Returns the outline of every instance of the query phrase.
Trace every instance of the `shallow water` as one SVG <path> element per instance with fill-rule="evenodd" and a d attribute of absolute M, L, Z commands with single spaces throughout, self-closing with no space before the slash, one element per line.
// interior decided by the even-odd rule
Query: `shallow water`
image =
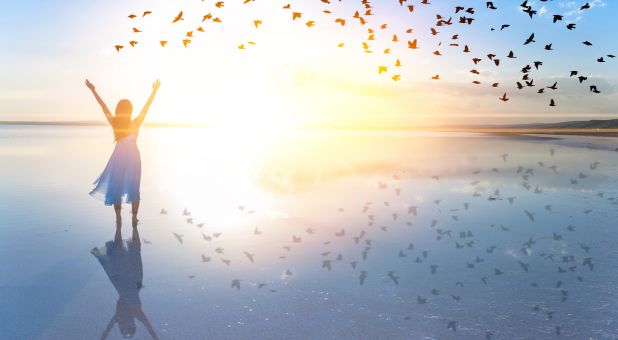
<path fill-rule="evenodd" d="M 261 135 L 197 129 L 144 129 L 138 138 L 143 164 L 140 227 L 141 246 L 112 247 L 115 232 L 113 210 L 87 194 L 114 147 L 110 129 L 95 127 L 0 127 L 0 339 L 99 339 L 115 314 L 125 332 L 136 324 L 135 338 L 150 338 L 145 322 L 160 339 L 372 339 L 467 338 L 471 339 L 618 338 L 618 236 L 615 221 L 618 211 L 616 138 L 516 139 L 471 134 L 310 132 L 294 135 Z M 129 208 L 124 209 L 123 239 L 131 238 Z M 107 338 L 123 338 L 118 324 L 113 322 Z M 230 285 L 239 279 L 239 290 Z M 255 255 L 252 263 L 244 252 Z M 144 317 L 134 319 L 142 309 Z"/>

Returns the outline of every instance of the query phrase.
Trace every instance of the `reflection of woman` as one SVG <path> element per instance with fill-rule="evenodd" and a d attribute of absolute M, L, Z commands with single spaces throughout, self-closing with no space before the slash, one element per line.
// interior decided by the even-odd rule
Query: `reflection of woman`
<path fill-rule="evenodd" d="M 117 290 L 119 296 L 116 306 L 116 312 L 109 322 L 100 339 L 105 339 L 109 334 L 115 323 L 117 323 L 121 334 L 126 338 L 134 337 L 136 330 L 135 318 L 143 323 L 150 334 L 154 339 L 158 339 L 146 316 L 142 310 L 139 296 L 139 292 L 142 287 L 143 273 L 141 254 L 141 245 L 137 228 L 133 228 L 133 235 L 131 240 L 123 241 L 121 237 L 121 229 L 117 228 L 114 240 L 108 242 L 101 248 L 94 247 L 90 253 L 96 257 L 102 266 L 111 282 Z"/>

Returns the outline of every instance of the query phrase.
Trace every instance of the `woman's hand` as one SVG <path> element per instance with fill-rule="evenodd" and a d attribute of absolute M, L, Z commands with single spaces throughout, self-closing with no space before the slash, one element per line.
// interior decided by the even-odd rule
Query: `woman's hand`
<path fill-rule="evenodd" d="M 85 85 L 92 91 L 95 91 L 95 87 L 87 78 L 85 81 Z"/>
<path fill-rule="evenodd" d="M 160 81 L 158 78 L 152 85 L 152 91 L 147 101 L 142 109 L 140 113 L 133 121 L 136 126 L 140 126 L 144 120 L 153 101 L 160 86 Z"/>
<path fill-rule="evenodd" d="M 85 83 L 85 84 L 91 91 L 98 103 L 101 107 L 106 118 L 111 125 L 113 121 L 113 117 L 109 109 L 105 103 L 101 98 L 97 92 L 96 93 L 95 86 L 87 79 L 86 78 Z"/>

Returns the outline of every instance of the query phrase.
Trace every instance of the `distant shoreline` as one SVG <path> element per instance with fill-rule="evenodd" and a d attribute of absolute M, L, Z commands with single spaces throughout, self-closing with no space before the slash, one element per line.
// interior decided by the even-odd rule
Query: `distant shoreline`
<path fill-rule="evenodd" d="M 504 126 L 463 126 L 457 127 L 453 126 L 399 127 L 387 126 L 383 127 L 351 126 L 317 127 L 299 128 L 299 130 L 350 131 L 392 131 L 396 132 L 407 131 L 440 132 L 469 133 L 479 133 L 500 136 L 507 136 L 525 138 L 530 138 L 530 135 L 547 135 L 547 137 L 537 137 L 543 139 L 550 139 L 550 135 L 584 136 L 607 137 L 618 137 L 618 128 L 555 128 L 550 126 L 553 124 L 538 124 L 540 127 L 535 127 L 533 123 L 528 125 L 520 125 L 512 127 Z M 44 122 L 38 121 L 0 121 L 0 126 L 61 126 L 86 127 L 107 126 L 109 123 L 102 121 L 48 121 Z M 213 126 L 205 124 L 169 123 L 145 122 L 145 127 L 170 128 L 212 128 Z M 557 126 L 563 123 L 556 123 Z"/>
<path fill-rule="evenodd" d="M 443 132 L 456 132 L 479 133 L 503 136 L 510 136 L 514 137 L 518 136 L 541 135 L 547 135 L 547 137 L 538 137 L 550 139 L 551 135 L 574 136 L 612 137 L 618 137 L 618 129 L 612 128 L 603 129 L 601 128 L 510 128 L 506 127 L 504 128 L 453 128 L 433 129 L 430 131 Z"/>

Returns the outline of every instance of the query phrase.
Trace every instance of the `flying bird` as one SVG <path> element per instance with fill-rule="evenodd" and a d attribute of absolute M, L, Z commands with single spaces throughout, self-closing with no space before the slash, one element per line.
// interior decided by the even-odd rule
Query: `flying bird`
<path fill-rule="evenodd" d="M 172 23 L 175 23 L 179 21 L 184 20 L 183 15 L 183 11 L 180 11 L 178 15 L 173 19 Z"/>

